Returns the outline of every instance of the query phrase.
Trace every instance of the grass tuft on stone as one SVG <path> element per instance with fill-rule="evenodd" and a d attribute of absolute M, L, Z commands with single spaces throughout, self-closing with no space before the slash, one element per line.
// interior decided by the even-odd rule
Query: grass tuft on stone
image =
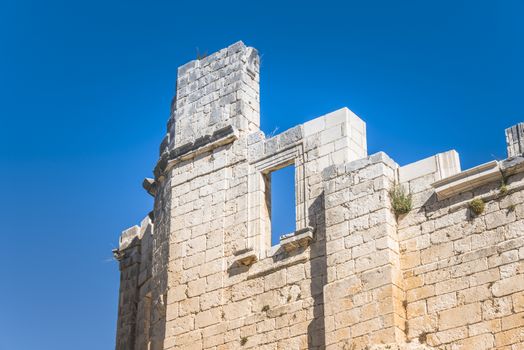
<path fill-rule="evenodd" d="M 410 212 L 412 208 L 412 195 L 404 190 L 401 186 L 397 185 L 389 191 L 392 206 L 394 213 L 398 216 L 406 214 Z"/>
<path fill-rule="evenodd" d="M 476 198 L 469 202 L 469 207 L 472 212 L 477 216 L 483 213 L 485 208 L 485 204 L 483 200 L 479 198 Z"/>
<path fill-rule="evenodd" d="M 509 190 L 507 185 L 505 181 L 502 181 L 500 186 L 499 189 L 499 193 L 501 196 L 505 196 L 508 192 L 508 190 Z"/>

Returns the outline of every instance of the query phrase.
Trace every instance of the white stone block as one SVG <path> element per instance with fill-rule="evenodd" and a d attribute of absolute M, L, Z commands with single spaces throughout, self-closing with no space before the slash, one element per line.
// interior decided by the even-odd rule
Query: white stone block
<path fill-rule="evenodd" d="M 399 168 L 399 182 L 404 183 L 413 179 L 424 176 L 428 174 L 435 173 L 437 170 L 437 166 L 435 156 L 431 156 L 431 157 L 423 159 L 413 163 L 404 166 Z"/>
<path fill-rule="evenodd" d="M 321 132 L 320 137 L 321 142 L 322 144 L 326 144 L 334 141 L 341 138 L 342 136 L 342 128 L 339 124 L 335 126 L 331 127 Z"/>
<path fill-rule="evenodd" d="M 439 174 L 438 178 L 443 179 L 461 172 L 461 168 L 459 154 L 454 150 L 450 150 L 450 151 L 442 153 L 436 155 L 437 159 L 437 163 Z"/>
<path fill-rule="evenodd" d="M 344 107 L 338 110 L 329 113 L 323 116 L 325 120 L 326 125 L 326 129 L 343 123 L 349 123 L 349 109 Z"/>
<path fill-rule="evenodd" d="M 439 180 L 456 174 L 460 172 L 460 163 L 458 153 L 454 150 L 450 150 L 450 151 L 442 153 L 411 163 L 399 168 L 399 182 L 404 183 L 429 174 L 436 173 L 436 178 Z"/>
<path fill-rule="evenodd" d="M 325 128 L 325 121 L 324 117 L 321 117 L 314 119 L 303 124 L 304 135 L 305 137 L 310 136 L 316 133 L 318 133 L 324 130 Z"/>

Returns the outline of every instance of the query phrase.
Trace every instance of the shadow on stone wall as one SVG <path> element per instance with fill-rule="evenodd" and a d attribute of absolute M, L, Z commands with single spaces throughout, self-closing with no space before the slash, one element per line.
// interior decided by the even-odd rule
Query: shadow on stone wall
<path fill-rule="evenodd" d="M 154 211 L 154 228 L 152 254 L 152 272 L 151 289 L 152 299 L 150 329 L 150 350 L 162 350 L 164 347 L 164 342 L 166 331 L 166 308 L 168 284 L 169 248 L 171 224 L 171 213 L 170 209 L 171 203 L 171 181 L 166 181 L 163 185 L 162 192 L 158 193 L 155 198 Z"/>
<path fill-rule="evenodd" d="M 313 319 L 308 327 L 308 349 L 325 349 L 325 345 L 326 341 L 325 336 L 324 307 L 324 287 L 327 281 L 327 266 L 326 243 L 325 235 L 326 231 L 326 226 L 324 204 L 324 191 L 315 200 L 308 209 L 309 224 L 308 225 L 315 228 L 315 239 L 311 246 L 310 252 L 311 280 L 311 292 L 313 300 Z"/>

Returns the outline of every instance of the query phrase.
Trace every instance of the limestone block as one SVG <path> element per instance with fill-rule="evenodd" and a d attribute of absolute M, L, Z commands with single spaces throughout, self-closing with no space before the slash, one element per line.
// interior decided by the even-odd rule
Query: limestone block
<path fill-rule="evenodd" d="M 218 308 L 214 308 L 208 310 L 202 311 L 196 314 L 195 319 L 195 323 L 194 323 L 196 328 L 203 328 L 217 323 L 220 322 L 222 316 L 221 310 Z"/>
<path fill-rule="evenodd" d="M 494 319 L 496 320 L 485 321 L 474 324 L 469 326 L 468 328 L 470 336 L 473 336 L 485 333 L 491 333 L 493 334 L 501 331 L 501 324 L 500 319 Z"/>
<path fill-rule="evenodd" d="M 511 297 L 507 296 L 508 297 L 496 298 L 491 298 L 483 302 L 482 303 L 483 320 L 490 320 L 498 318 L 512 314 L 512 302 Z"/>
<path fill-rule="evenodd" d="M 446 294 L 440 295 L 427 299 L 427 305 L 429 313 L 436 313 L 443 310 L 450 309 L 457 306 L 457 300 L 456 293 L 450 293 Z"/>
<path fill-rule="evenodd" d="M 481 301 L 483 301 L 492 297 L 491 291 L 489 289 L 489 285 L 485 285 L 477 286 L 462 290 L 458 292 L 458 299 L 461 304 L 467 303 L 471 303 Z"/>
<path fill-rule="evenodd" d="M 431 157 L 400 167 L 398 171 L 399 173 L 399 182 L 403 183 L 407 182 L 416 178 L 435 173 L 437 171 L 437 167 L 435 157 Z"/>
<path fill-rule="evenodd" d="M 286 271 L 284 270 L 279 270 L 267 276 L 266 277 L 264 283 L 264 290 L 267 291 L 274 289 L 283 287 L 286 283 Z"/>
<path fill-rule="evenodd" d="M 493 284 L 492 289 L 493 295 L 497 297 L 507 295 L 524 290 L 524 273 L 519 275 L 515 276 L 497 281 Z"/>
<path fill-rule="evenodd" d="M 524 341 L 524 328 L 516 328 L 495 334 L 495 345 L 498 347 L 507 346 L 505 345 L 517 344 L 519 347 Z"/>
<path fill-rule="evenodd" d="M 468 335 L 468 328 L 465 326 L 460 327 L 434 333 L 427 336 L 427 342 L 432 345 L 436 345 L 444 343 L 450 343 L 455 342 L 458 340 L 466 338 Z"/>
<path fill-rule="evenodd" d="M 484 350 L 493 349 L 494 343 L 494 338 L 493 334 L 482 334 L 477 336 L 468 338 L 460 341 L 456 342 L 456 346 L 466 349 L 473 349 Z"/>
<path fill-rule="evenodd" d="M 442 311 L 439 314 L 439 328 L 443 330 L 466 325 L 472 324 L 478 322 L 482 320 L 482 316 L 481 307 L 480 303 L 473 303 L 462 306 L 460 306 Z"/>
<path fill-rule="evenodd" d="M 406 296 L 406 300 L 409 302 L 425 299 L 432 297 L 435 295 L 435 286 L 433 285 L 427 285 L 425 286 L 424 286 L 407 291 Z"/>
<path fill-rule="evenodd" d="M 375 318 L 367 321 L 361 322 L 360 322 L 352 327 L 351 328 L 351 334 L 356 337 L 376 331 L 382 328 L 382 322 L 380 318 Z"/>
<path fill-rule="evenodd" d="M 319 133 L 324 130 L 326 126 L 325 119 L 324 117 L 319 117 L 317 118 L 309 121 L 303 124 L 304 132 L 304 136 L 307 137 Z"/>

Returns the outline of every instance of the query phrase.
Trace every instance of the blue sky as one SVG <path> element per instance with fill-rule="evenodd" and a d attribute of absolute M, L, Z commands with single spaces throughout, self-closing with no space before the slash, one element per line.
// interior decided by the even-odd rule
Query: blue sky
<path fill-rule="evenodd" d="M 267 132 L 285 129 L 346 105 L 367 122 L 369 152 L 385 151 L 401 165 L 454 148 L 461 154 L 463 168 L 505 157 L 504 128 L 523 120 L 524 2 L 515 0 L 497 1 L 263 1 L 239 2 L 217 1 L 55 1 L 0 0 L 0 213 L 2 248 L 0 256 L 0 349 L 112 349 L 114 345 L 119 270 L 110 256 L 121 230 L 139 222 L 152 206 L 152 199 L 140 188 L 141 180 L 151 174 L 167 120 L 178 66 L 196 57 L 197 51 L 210 53 L 241 39 L 261 52 L 261 99 L 262 129 Z"/>

